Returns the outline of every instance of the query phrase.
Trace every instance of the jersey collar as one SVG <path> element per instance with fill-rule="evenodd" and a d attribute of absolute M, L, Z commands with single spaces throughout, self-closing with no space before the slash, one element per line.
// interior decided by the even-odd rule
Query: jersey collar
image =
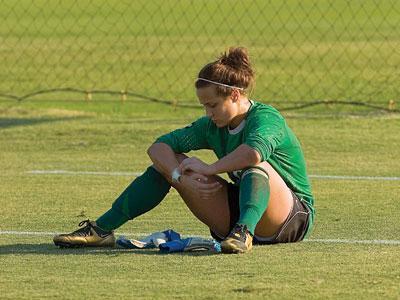
<path fill-rule="evenodd" d="M 246 116 L 241 122 L 238 126 L 233 129 L 229 129 L 229 125 L 228 128 L 227 126 L 229 134 L 233 135 L 238 133 L 245 127 L 247 115 Z M 249 100 L 250 102 L 250 106 L 247 113 L 250 111 L 254 104 L 254 102 L 253 100 Z"/>

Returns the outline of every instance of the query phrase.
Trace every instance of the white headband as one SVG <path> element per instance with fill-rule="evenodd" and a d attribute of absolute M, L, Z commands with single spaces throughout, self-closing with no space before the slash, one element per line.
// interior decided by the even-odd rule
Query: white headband
<path fill-rule="evenodd" d="M 244 90 L 244 88 L 233 86 L 221 83 L 207 79 L 203 78 L 198 77 L 200 78 L 197 78 L 197 80 L 200 80 L 204 81 L 218 85 L 226 87 L 240 90 Z"/>

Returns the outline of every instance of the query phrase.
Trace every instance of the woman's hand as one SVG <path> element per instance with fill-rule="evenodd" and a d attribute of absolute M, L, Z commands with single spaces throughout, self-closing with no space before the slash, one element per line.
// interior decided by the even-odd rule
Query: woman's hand
<path fill-rule="evenodd" d="M 217 191 L 222 188 L 222 184 L 218 181 L 208 182 L 207 177 L 201 174 L 191 172 L 181 176 L 180 182 L 195 193 L 199 195 L 201 199 L 206 200 L 212 199 Z"/>
<path fill-rule="evenodd" d="M 179 167 L 179 172 L 180 170 L 181 174 L 185 174 L 185 172 L 192 171 L 192 172 L 204 175 L 215 175 L 213 170 L 212 167 L 199 159 L 195 157 L 190 157 L 182 161 Z"/>

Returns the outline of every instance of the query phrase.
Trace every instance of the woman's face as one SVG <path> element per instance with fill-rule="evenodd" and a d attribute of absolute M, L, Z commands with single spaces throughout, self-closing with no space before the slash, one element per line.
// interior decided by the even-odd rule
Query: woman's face
<path fill-rule="evenodd" d="M 237 97 L 241 94 L 237 91 L 232 91 L 232 94 L 226 97 L 220 96 L 217 95 L 215 86 L 211 85 L 210 86 L 199 88 L 196 91 L 200 104 L 205 107 L 206 115 L 210 117 L 217 127 L 223 127 L 229 125 L 234 117 L 237 115 Z"/>

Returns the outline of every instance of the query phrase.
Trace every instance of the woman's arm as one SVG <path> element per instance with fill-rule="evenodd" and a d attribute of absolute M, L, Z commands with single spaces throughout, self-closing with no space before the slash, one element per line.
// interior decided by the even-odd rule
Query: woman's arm
<path fill-rule="evenodd" d="M 233 151 L 213 164 L 209 165 L 194 157 L 186 159 L 181 163 L 179 167 L 182 173 L 189 170 L 205 175 L 214 175 L 222 173 L 235 171 L 237 170 L 241 170 L 247 167 L 256 165 L 261 162 L 261 156 L 256 150 L 245 144 L 242 144 Z"/>
<path fill-rule="evenodd" d="M 171 175 L 173 170 L 179 166 L 179 163 L 177 159 L 175 154 L 170 146 L 164 143 L 154 143 L 148 148 L 147 152 L 155 167 L 165 176 L 167 176 L 171 181 Z"/>
<path fill-rule="evenodd" d="M 157 170 L 158 170 L 165 176 L 172 181 L 172 174 L 173 170 L 179 167 L 179 162 L 176 156 L 177 155 L 170 146 L 164 143 L 155 143 L 150 146 L 147 152 L 149 156 Z M 191 174 L 191 178 L 195 178 L 198 180 L 207 181 L 207 177 L 202 174 Z M 186 175 L 183 172 L 182 175 Z M 191 172 L 194 173 L 196 172 Z"/>
<path fill-rule="evenodd" d="M 210 165 L 210 167 L 213 171 L 214 174 L 218 174 L 226 172 L 230 172 L 243 169 L 247 167 L 254 166 L 261 162 L 261 156 L 256 150 L 245 144 L 242 144 L 233 151 L 227 155 L 216 162 Z"/>
<path fill-rule="evenodd" d="M 163 174 L 171 183 L 172 181 L 172 171 L 180 165 L 175 154 L 170 146 L 164 143 L 155 143 L 150 146 L 147 152 L 157 170 Z M 215 192 L 219 190 L 222 186 L 218 181 L 212 182 L 207 182 L 208 178 L 202 174 L 194 172 L 189 172 L 186 174 L 182 174 L 181 178 L 178 183 L 174 184 L 183 185 L 192 190 L 196 193 L 200 195 L 201 198 L 206 199 L 213 196 Z"/>

